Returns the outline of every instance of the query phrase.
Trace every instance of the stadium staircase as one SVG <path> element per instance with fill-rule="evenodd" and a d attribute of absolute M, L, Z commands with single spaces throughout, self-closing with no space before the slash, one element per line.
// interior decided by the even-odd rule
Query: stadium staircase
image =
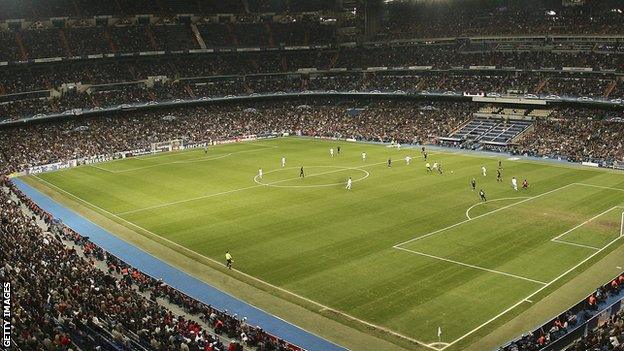
<path fill-rule="evenodd" d="M 116 54 L 117 52 L 117 48 L 112 38 L 112 36 L 109 29 L 107 28 L 105 28 L 103 34 L 104 39 L 108 42 L 111 53 Z"/>
<path fill-rule="evenodd" d="M 192 31 L 194 39 L 195 39 L 201 49 L 205 49 L 208 47 L 207 46 L 200 33 L 195 23 L 189 24 Z"/>
<path fill-rule="evenodd" d="M 23 42 L 22 36 L 21 36 L 20 32 L 15 32 L 15 38 L 19 48 L 20 49 L 21 57 L 23 61 L 27 61 L 29 56 L 25 46 Z"/>
<path fill-rule="evenodd" d="M 72 5 L 76 14 L 78 17 L 79 18 L 83 18 L 82 12 L 78 4 L 75 0 L 73 0 L 72 3 Z"/>
<path fill-rule="evenodd" d="M 66 53 L 68 57 L 73 57 L 71 48 L 68 40 L 64 30 L 62 28 L 60 29 L 59 30 L 59 34 Z"/>
<path fill-rule="evenodd" d="M 340 52 L 338 49 L 333 56 L 331 58 L 330 63 L 328 69 L 333 69 L 338 61 Z"/>
<path fill-rule="evenodd" d="M 238 47 L 239 46 L 239 42 L 237 37 L 235 31 L 234 25 L 232 23 L 228 23 L 227 26 L 228 31 L 230 38 L 230 40 L 234 47 Z"/>
<path fill-rule="evenodd" d="M 265 29 L 267 34 L 268 42 L 270 47 L 276 47 L 276 43 L 274 37 L 273 31 L 271 26 L 269 22 L 265 22 Z"/>
<path fill-rule="evenodd" d="M 158 51 L 159 49 L 155 36 L 152 30 L 150 25 L 146 25 L 148 26 L 145 26 L 145 32 L 151 47 L 154 51 Z"/>
<path fill-rule="evenodd" d="M 540 93 L 546 85 L 548 83 L 548 79 L 546 78 L 544 79 L 542 79 L 538 84 L 535 90 L 535 94 L 540 94 Z"/>
<path fill-rule="evenodd" d="M 621 82 L 621 77 L 617 79 L 609 82 L 609 83 L 605 90 L 604 95 L 605 98 L 608 98 L 613 91 L 617 85 L 619 79 Z"/>

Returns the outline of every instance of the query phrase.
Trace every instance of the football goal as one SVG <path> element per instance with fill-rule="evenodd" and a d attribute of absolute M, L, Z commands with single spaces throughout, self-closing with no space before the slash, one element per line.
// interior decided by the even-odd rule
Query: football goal
<path fill-rule="evenodd" d="M 176 140 L 171 140 L 169 141 L 152 143 L 151 146 L 151 151 L 152 153 L 172 151 L 180 150 L 184 149 L 184 144 L 183 140 L 179 139 L 174 139 Z"/>

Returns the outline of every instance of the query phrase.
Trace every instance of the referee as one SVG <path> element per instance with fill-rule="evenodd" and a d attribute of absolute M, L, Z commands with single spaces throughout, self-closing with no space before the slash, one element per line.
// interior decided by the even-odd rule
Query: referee
<path fill-rule="evenodd" d="M 232 256 L 229 252 L 230 251 L 226 251 L 225 257 L 226 261 L 226 267 L 231 270 L 232 269 L 232 265 L 233 261 Z"/>

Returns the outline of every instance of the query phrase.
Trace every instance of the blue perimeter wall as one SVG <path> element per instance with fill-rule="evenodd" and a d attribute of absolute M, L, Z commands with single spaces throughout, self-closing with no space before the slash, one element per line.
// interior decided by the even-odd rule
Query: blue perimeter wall
<path fill-rule="evenodd" d="M 193 277 L 138 248 L 120 239 L 111 233 L 87 219 L 60 204 L 44 194 L 19 179 L 12 179 L 15 185 L 43 209 L 72 229 L 84 236 L 88 236 L 92 242 L 121 259 L 128 264 L 153 277 L 160 278 L 169 285 L 190 296 L 204 303 L 215 307 L 220 310 L 226 310 L 231 314 L 236 314 L 240 317 L 247 317 L 249 324 L 259 326 L 271 334 L 311 351 L 346 351 L 347 349 L 311 333 L 225 293 L 208 284 Z"/>

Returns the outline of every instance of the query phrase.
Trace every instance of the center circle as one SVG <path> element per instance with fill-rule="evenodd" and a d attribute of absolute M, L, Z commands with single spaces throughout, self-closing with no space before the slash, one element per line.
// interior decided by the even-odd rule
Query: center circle
<path fill-rule="evenodd" d="M 306 175 L 305 178 L 310 178 L 321 175 L 336 173 L 343 171 L 357 171 L 361 173 L 361 177 L 352 180 L 354 183 L 368 178 L 371 174 L 367 171 L 362 169 L 352 167 L 330 166 L 309 166 L 304 168 L 305 170 L 312 169 L 335 169 L 334 171 L 328 170 L 313 174 Z M 342 185 L 346 184 L 346 180 L 342 182 L 323 184 L 295 185 L 281 185 L 280 183 L 297 180 L 299 177 L 280 180 L 265 183 L 260 180 L 257 174 L 253 179 L 255 183 L 267 186 L 283 188 L 303 188 L 326 187 Z M 270 171 L 264 173 L 265 176 L 273 173 L 291 170 L 298 170 L 300 167 L 289 167 L 287 168 L 281 168 Z"/>

